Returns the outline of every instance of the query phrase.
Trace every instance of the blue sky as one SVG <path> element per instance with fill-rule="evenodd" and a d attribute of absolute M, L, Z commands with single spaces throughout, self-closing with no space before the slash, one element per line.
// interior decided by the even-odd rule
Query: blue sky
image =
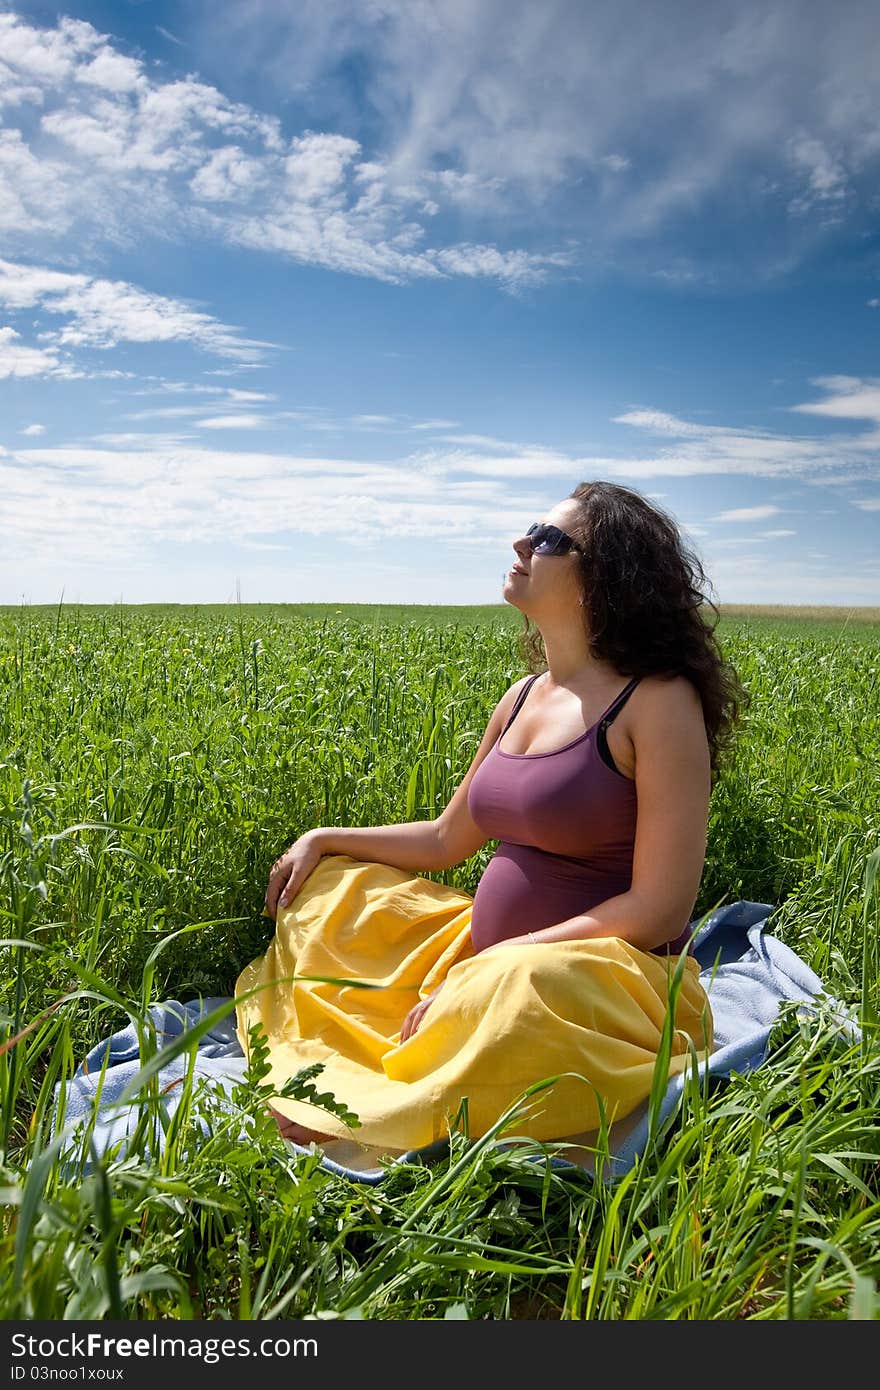
<path fill-rule="evenodd" d="M 647 4 L 645 0 L 407 0 L 116 1 L 0 6 L 0 602 L 320 602 L 497 603 L 515 537 L 582 481 L 602 477 L 642 491 L 674 516 L 721 603 L 880 605 L 880 68 L 874 3 Z"/>

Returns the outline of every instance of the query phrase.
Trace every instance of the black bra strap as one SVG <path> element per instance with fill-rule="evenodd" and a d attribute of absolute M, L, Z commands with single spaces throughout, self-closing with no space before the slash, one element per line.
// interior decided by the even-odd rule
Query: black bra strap
<path fill-rule="evenodd" d="M 601 724 L 603 727 L 613 721 L 622 706 L 629 697 L 641 678 L 639 677 L 634 677 L 615 699 L 606 711 L 601 720 Z"/>
<path fill-rule="evenodd" d="M 514 720 L 532 685 L 540 673 L 535 673 L 523 685 L 517 697 L 512 711 L 499 738 L 500 738 Z"/>
<path fill-rule="evenodd" d="M 603 728 L 612 721 L 639 682 L 640 677 L 634 677 L 620 693 L 607 709 L 601 719 L 600 723 Z M 511 713 L 499 738 L 503 735 L 513 722 L 529 691 L 540 673 L 532 675 L 523 685 L 518 695 Z"/>

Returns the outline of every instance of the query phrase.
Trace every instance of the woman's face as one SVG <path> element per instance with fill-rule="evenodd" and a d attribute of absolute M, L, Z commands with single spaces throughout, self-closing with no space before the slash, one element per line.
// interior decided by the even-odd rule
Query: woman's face
<path fill-rule="evenodd" d="M 514 539 L 515 560 L 504 581 L 503 593 L 504 599 L 536 619 L 541 615 L 578 607 L 582 599 L 582 587 L 579 575 L 580 553 L 573 549 L 562 555 L 545 555 L 532 552 L 528 537 L 522 536 Z M 575 501 L 566 499 L 538 517 L 536 521 L 552 524 L 575 539 L 572 528 L 578 523 L 579 507 Z"/>

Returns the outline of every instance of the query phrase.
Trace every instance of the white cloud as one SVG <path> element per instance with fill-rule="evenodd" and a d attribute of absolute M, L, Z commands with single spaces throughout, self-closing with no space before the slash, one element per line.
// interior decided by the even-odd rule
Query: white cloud
<path fill-rule="evenodd" d="M 105 445 L 112 449 L 127 451 L 132 448 L 141 449 L 165 450 L 179 447 L 183 443 L 196 437 L 188 434 L 131 432 L 112 432 L 100 433 L 90 436 L 91 442 L 100 445 Z"/>
<path fill-rule="evenodd" d="M 187 46 L 180 38 L 176 36 L 166 28 L 157 24 L 155 27 L 157 32 L 171 42 L 178 46 L 185 47 Z"/>
<path fill-rule="evenodd" d="M 310 130 L 284 138 L 279 119 L 232 100 L 193 76 L 167 81 L 87 24 L 39 28 L 14 15 L 0 15 L 0 91 L 5 90 L 18 127 L 0 132 L 0 228 L 11 235 L 17 248 L 43 252 L 53 239 L 67 247 L 74 227 L 82 244 L 132 244 L 150 236 L 182 240 L 199 235 L 347 273 L 400 282 L 415 277 L 477 276 L 492 279 L 509 291 L 536 284 L 570 261 L 569 251 L 509 249 L 490 242 L 428 247 L 418 215 L 436 216 L 443 198 L 450 206 L 477 192 L 467 174 L 428 168 L 404 179 L 392 178 L 387 162 L 367 157 L 359 140 L 332 130 Z M 38 109 L 36 131 L 28 107 Z"/>
<path fill-rule="evenodd" d="M 478 207 L 493 199 L 495 195 L 505 187 L 507 181 L 501 177 L 483 177 L 470 173 L 463 173 L 451 168 L 439 170 L 430 170 L 422 174 L 423 180 L 429 187 L 433 185 L 454 204 L 461 207 Z M 391 170 L 387 166 L 383 171 L 386 177 L 390 175 Z"/>
<path fill-rule="evenodd" d="M 571 252 L 556 252 L 539 255 L 522 251 L 500 251 L 493 246 L 463 244 L 432 253 L 432 257 L 443 271 L 462 276 L 496 278 L 504 284 L 514 288 L 541 283 L 545 279 L 548 267 L 561 268 L 573 265 L 575 258 Z"/>
<path fill-rule="evenodd" d="M 516 450 L 517 445 L 508 441 L 481 434 L 457 433 L 453 434 L 440 436 L 442 442 L 454 444 L 461 447 L 471 446 L 478 449 L 498 450 L 508 452 Z"/>
<path fill-rule="evenodd" d="M 270 393 L 189 381 L 178 381 L 155 377 L 143 376 L 140 380 L 155 383 L 141 386 L 131 392 L 131 396 L 141 396 L 161 394 L 185 394 L 223 396 L 228 400 L 239 403 L 268 402 L 277 399 L 275 393 Z"/>
<path fill-rule="evenodd" d="M 770 556 L 766 550 L 751 556 L 739 553 L 711 558 L 710 567 L 713 586 L 723 603 L 814 605 L 830 605 L 877 606 L 880 601 L 880 586 L 877 575 L 840 572 L 820 561 L 807 562 L 795 557 L 786 558 L 777 550 Z"/>
<path fill-rule="evenodd" d="M 718 273 L 702 239 L 696 258 L 687 253 L 688 232 L 704 207 L 723 194 L 729 219 L 793 214 L 788 234 L 747 239 L 764 276 L 792 269 L 823 229 L 843 215 L 869 217 L 880 142 L 876 132 L 876 77 L 864 60 L 874 25 L 868 6 L 798 16 L 748 0 L 721 24 L 714 9 L 685 2 L 670 19 L 634 0 L 586 9 L 578 0 L 550 0 L 538 9 L 524 0 L 442 0 L 397 7 L 324 0 L 290 11 L 273 0 L 238 0 L 235 6 L 210 7 L 188 36 L 205 66 L 257 77 L 266 98 L 308 96 L 313 128 L 286 134 L 276 116 L 234 100 L 191 74 L 173 80 L 85 22 L 63 19 L 53 28 L 0 14 L 0 100 L 13 117 L 0 134 L 0 228 L 18 253 L 44 256 L 50 245 L 95 247 L 201 236 L 327 269 L 399 283 L 414 278 L 481 277 L 513 293 L 563 273 L 632 260 L 640 272 L 674 287 L 713 281 L 736 267 L 729 241 L 718 251 Z M 446 211 L 463 230 L 458 244 L 442 245 Z M 342 73 L 359 71 L 358 112 Z M 523 244 L 511 247 L 486 231 L 494 225 Z M 470 216 L 480 219 L 481 240 L 467 236 Z"/>
<path fill-rule="evenodd" d="M 19 334 L 9 326 L 0 327 L 0 378 L 15 377 L 19 378 L 70 375 L 70 372 L 53 351 L 34 348 L 18 343 Z"/>
<path fill-rule="evenodd" d="M 228 146 L 214 151 L 193 177 L 190 184 L 191 189 L 196 198 L 208 202 L 230 201 L 250 196 L 259 185 L 265 182 L 266 174 L 260 161 L 247 155 L 237 146 Z"/>
<path fill-rule="evenodd" d="M 813 486 L 843 486 L 880 478 L 880 431 L 816 437 L 782 435 L 748 427 L 709 425 L 683 420 L 657 409 L 637 409 L 612 417 L 612 422 L 641 429 L 650 434 L 671 437 L 676 441 L 642 453 L 576 455 L 533 444 L 504 440 L 480 434 L 438 434 L 438 444 L 450 444 L 450 449 L 436 448 L 418 455 L 424 467 L 443 473 L 469 472 L 492 477 L 523 477 L 543 471 L 555 476 L 607 477 L 638 485 L 646 479 L 717 475 L 799 480 Z M 779 513 L 779 507 L 757 509 L 734 509 L 715 519 L 734 519 L 761 520 Z M 846 388 L 855 394 L 861 390 L 860 380 L 846 378 Z"/>
<path fill-rule="evenodd" d="M 4 522 L 18 555 L 28 555 L 34 564 L 66 557 L 70 564 L 101 555 L 107 564 L 149 557 L 157 544 L 276 543 L 285 535 L 333 536 L 347 544 L 369 545 L 388 536 L 458 540 L 470 530 L 482 546 L 493 541 L 486 528 L 486 505 L 489 500 L 496 543 L 505 548 L 531 506 L 528 496 L 519 502 L 507 479 L 475 491 L 472 484 L 435 477 L 409 458 L 393 463 L 368 463 L 336 458 L 212 450 L 173 440 L 147 448 L 126 446 L 122 435 L 117 448 L 28 448 L 0 458 L 0 488 L 4 497 Z"/>
<path fill-rule="evenodd" d="M 628 424 L 655 433 L 672 435 L 680 437 L 693 436 L 724 432 L 717 427 L 696 425 L 682 420 L 667 413 L 656 410 L 635 409 L 612 418 L 614 423 Z"/>
<path fill-rule="evenodd" d="M 61 238 L 68 232 L 76 217 L 77 194 L 70 184 L 69 173 L 64 161 L 44 154 L 35 155 L 25 143 L 18 130 L 2 129 L 0 133 L 0 229 L 7 238 L 31 239 L 47 234 Z"/>
<path fill-rule="evenodd" d="M 710 282 L 713 277 L 709 272 L 697 268 L 692 265 L 680 264 L 676 266 L 671 266 L 658 268 L 651 271 L 652 277 L 660 280 L 670 285 L 693 285 L 703 282 Z"/>
<path fill-rule="evenodd" d="M 415 222 L 398 220 L 392 203 L 378 204 L 365 213 L 362 208 L 347 209 L 340 205 L 341 193 L 305 201 L 280 200 L 260 215 L 231 213 L 223 220 L 206 211 L 201 220 L 220 237 L 247 248 L 277 253 L 307 264 L 395 283 L 417 278 L 440 279 L 450 276 L 497 279 L 508 290 L 539 284 L 546 279 L 549 271 L 571 263 L 571 254 L 563 252 L 504 251 L 493 245 L 464 244 L 445 248 L 420 248 L 423 231 Z"/>
<path fill-rule="evenodd" d="M 247 361 L 260 361 L 263 349 L 275 345 L 239 336 L 236 330 L 221 323 L 208 314 L 191 309 L 180 301 L 148 292 L 126 282 L 106 280 L 0 259 L 0 304 L 17 311 L 37 306 L 45 313 L 68 318 L 66 325 L 43 336 L 58 346 L 107 349 L 123 341 L 145 343 L 183 341 L 219 356 Z"/>
<path fill-rule="evenodd" d="M 854 501 L 853 505 L 861 510 L 868 511 L 880 511 L 880 498 L 874 498 L 870 499 L 863 499 Z"/>
<path fill-rule="evenodd" d="M 0 303 L 13 311 L 33 307 L 47 297 L 66 294 L 74 287 L 86 286 L 89 277 L 56 271 L 45 267 L 17 264 L 0 258 Z"/>
<path fill-rule="evenodd" d="M 723 198 L 727 227 L 765 211 L 775 227 L 766 240 L 752 236 L 735 254 L 767 275 L 791 269 L 836 219 L 861 213 L 863 228 L 870 229 L 880 141 L 877 126 L 876 13 L 867 0 L 840 7 L 769 5 L 747 0 L 728 12 L 687 0 L 668 10 L 633 0 L 586 7 L 581 0 L 480 0 L 479 4 L 442 0 L 404 5 L 326 0 L 290 10 L 272 0 L 240 0 L 232 7 L 201 6 L 200 49 L 231 64 L 240 81 L 254 76 L 280 96 L 306 92 L 319 118 L 352 132 L 349 70 L 358 70 L 358 100 L 378 134 L 377 181 L 401 191 L 431 181 L 431 196 L 490 213 L 501 208 L 526 220 L 533 211 L 590 232 L 589 246 L 601 265 L 628 257 L 643 272 L 654 273 L 646 236 L 668 230 L 680 249 L 701 210 Z M 719 238 L 715 257 L 698 230 L 701 261 L 731 269 L 731 238 Z M 676 280 L 698 271 L 672 270 Z"/>
<path fill-rule="evenodd" d="M 283 166 L 290 194 L 298 200 L 306 202 L 321 201 L 331 194 L 338 193 L 348 170 L 361 148 L 356 140 L 337 135 L 308 133 L 291 141 L 290 153 L 285 157 Z"/>
<path fill-rule="evenodd" d="M 669 16 L 636 0 L 585 8 L 579 0 L 483 0 L 477 5 L 445 0 L 401 6 L 325 0 L 291 9 L 271 0 L 239 0 L 232 6 L 204 6 L 187 33 L 197 57 L 244 80 L 255 76 L 268 99 L 308 97 L 314 128 L 286 135 L 278 119 L 228 97 L 190 74 L 173 81 L 86 22 L 64 19 L 46 28 L 13 14 L 0 15 L 0 97 L 15 118 L 0 135 L 0 227 L 15 236 L 17 250 L 44 253 L 47 241 L 77 232 L 83 245 L 202 234 L 335 270 L 393 281 L 454 275 L 490 277 L 509 290 L 540 283 L 588 254 L 600 268 L 628 256 L 646 274 L 675 286 L 714 278 L 704 240 L 696 262 L 684 246 L 696 214 L 723 195 L 728 219 L 793 214 L 788 235 L 748 238 L 765 276 L 792 268 L 836 218 L 860 215 L 869 226 L 879 147 L 872 5 L 796 10 L 745 0 L 731 16 L 686 0 Z M 458 245 L 429 245 L 426 233 L 446 210 L 459 217 L 503 214 L 505 226 L 522 228 L 526 245 L 516 248 L 465 238 Z M 729 240 L 719 240 L 718 265 L 729 273 L 734 259 Z M 354 113 L 348 77 L 353 65 L 359 73 L 358 110 Z M 669 233 L 669 246 L 646 246 L 646 237 Z M 358 116 L 373 142 L 365 149 Z"/>
<path fill-rule="evenodd" d="M 44 434 L 46 428 L 43 424 L 33 423 L 23 428 L 20 432 L 23 436 L 34 437 Z"/>
<path fill-rule="evenodd" d="M 799 214 L 808 212 L 818 204 L 839 201 L 846 196 L 848 184 L 848 175 L 841 159 L 833 155 L 821 140 L 801 135 L 789 141 L 789 150 L 793 164 L 803 170 L 807 177 L 807 187 L 789 203 L 790 210 Z"/>
<path fill-rule="evenodd" d="M 102 39 L 88 22 L 64 17 L 60 18 L 56 29 L 37 30 L 21 22 L 15 14 L 0 14 L 0 50 L 9 68 L 41 82 L 59 84 L 70 78 L 77 67 L 83 65 L 102 44 Z"/>
<path fill-rule="evenodd" d="M 205 408 L 205 403 L 186 406 L 176 406 L 160 407 L 134 412 L 127 412 L 123 418 L 130 420 L 141 421 L 155 419 L 161 419 L 190 418 L 202 414 Z"/>
<path fill-rule="evenodd" d="M 760 533 L 761 537 L 766 538 L 784 538 L 793 536 L 798 533 L 794 530 L 788 529 L 770 529 Z"/>
<path fill-rule="evenodd" d="M 199 428 L 215 430 L 232 429 L 258 429 L 265 423 L 264 416 L 252 415 L 228 415 L 204 418 L 193 422 L 195 426 Z"/>
<path fill-rule="evenodd" d="M 106 46 L 90 63 L 80 66 L 75 75 L 77 82 L 97 87 L 117 94 L 133 92 L 139 89 L 146 89 L 148 85 L 143 73 L 142 64 L 110 49 Z"/>
<path fill-rule="evenodd" d="M 830 376 L 815 378 L 811 381 L 831 393 L 823 401 L 802 403 L 790 407 L 791 411 L 835 418 L 852 419 L 872 419 L 880 426 L 880 380 Z"/>
<path fill-rule="evenodd" d="M 633 480 L 658 476 L 679 476 L 722 474 L 775 478 L 796 477 L 811 485 L 844 485 L 880 476 L 880 430 L 873 427 L 861 433 L 829 434 L 818 437 L 782 435 L 748 427 L 714 426 L 684 421 L 660 411 L 639 409 L 614 417 L 615 422 L 641 428 L 650 433 L 677 437 L 677 441 L 648 456 L 590 460 L 597 472 L 606 469 L 609 475 L 628 474 Z M 842 418 L 872 418 L 875 385 L 855 377 L 822 377 L 813 383 L 838 394 L 825 401 L 790 408 L 810 414 L 837 414 Z"/>
<path fill-rule="evenodd" d="M 578 471 L 583 461 L 561 452 L 533 445 L 508 445 L 509 449 L 517 451 L 494 457 L 465 448 L 446 450 L 426 450 L 414 456 L 414 461 L 425 473 L 441 477 L 466 472 L 501 480 L 506 478 L 569 477 L 573 470 Z"/>
<path fill-rule="evenodd" d="M 739 523 L 766 519 L 779 513 L 781 509 L 770 504 L 758 506 L 728 510 L 715 515 L 712 519 L 718 521 Z"/>
<path fill-rule="evenodd" d="M 525 524 L 582 477 L 616 477 L 632 485 L 624 460 L 578 458 L 537 445 L 513 446 L 506 457 L 449 447 L 371 462 L 326 454 L 314 458 L 286 452 L 212 449 L 181 435 L 106 433 L 93 446 L 27 447 L 0 454 L 0 492 L 4 500 L 4 525 L 13 541 L 0 573 L 10 593 L 17 596 L 22 556 L 27 556 L 31 573 L 49 576 L 91 573 L 106 586 L 116 574 L 142 573 L 143 598 L 155 597 L 177 547 L 185 548 L 186 563 L 202 572 L 210 547 L 284 548 L 305 564 L 310 538 L 325 537 L 337 543 L 332 569 L 337 578 L 344 572 L 346 548 L 368 553 L 371 575 L 375 549 L 390 537 L 445 546 L 475 558 L 475 568 L 454 565 L 457 602 L 501 600 L 485 576 L 486 558 L 496 552 L 500 567 Z M 767 601 L 769 550 L 781 530 L 712 540 L 702 525 L 681 521 L 682 530 L 692 538 L 706 537 L 706 570 L 722 600 Z M 858 602 L 877 602 L 878 574 L 854 557 L 848 584 L 832 568 L 812 577 L 793 559 L 782 561 L 778 548 L 771 557 L 774 601 L 830 602 L 836 593 Z M 396 571 L 396 589 L 432 602 L 431 595 L 404 560 Z M 721 516 L 751 523 L 781 510 L 770 506 L 733 508 Z M 454 601 L 448 585 L 433 601 Z"/>

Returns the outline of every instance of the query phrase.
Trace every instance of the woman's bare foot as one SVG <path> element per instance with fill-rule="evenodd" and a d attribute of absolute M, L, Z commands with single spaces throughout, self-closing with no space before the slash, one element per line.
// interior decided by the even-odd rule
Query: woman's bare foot
<path fill-rule="evenodd" d="M 303 1146 L 313 1143 L 322 1143 L 333 1140 L 336 1136 L 331 1135 L 310 1129 L 293 1121 L 282 1115 L 270 1105 L 268 1109 L 278 1124 L 282 1137 Z"/>

